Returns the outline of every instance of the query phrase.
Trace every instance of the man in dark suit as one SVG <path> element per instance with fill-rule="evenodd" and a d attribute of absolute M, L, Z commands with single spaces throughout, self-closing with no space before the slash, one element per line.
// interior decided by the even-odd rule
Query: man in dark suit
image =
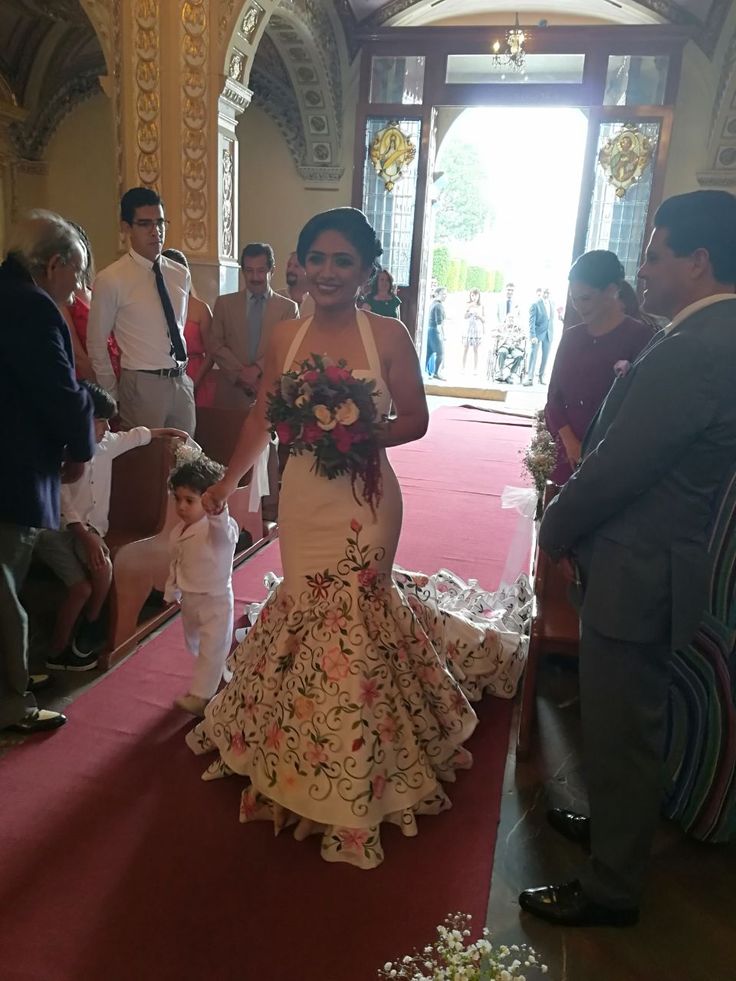
<path fill-rule="evenodd" d="M 551 301 L 549 288 L 538 290 L 538 296 L 530 308 L 529 324 L 530 349 L 527 376 L 524 385 L 532 385 L 534 381 L 537 359 L 541 349 L 541 359 L 538 378 L 539 384 L 544 384 L 545 374 L 554 328 L 554 320 L 555 314 L 553 305 Z"/>
<path fill-rule="evenodd" d="M 29 566 L 35 538 L 41 528 L 59 528 L 60 480 L 79 480 L 83 463 L 91 458 L 95 447 L 90 396 L 76 383 L 71 342 L 67 327 L 57 304 L 69 303 L 84 269 L 87 256 L 72 227 L 57 215 L 42 211 L 32 213 L 11 232 L 7 256 L 0 270 L 0 436 L 4 461 L 0 489 L 0 729 L 8 728 L 27 734 L 56 728 L 65 722 L 63 714 L 38 709 L 29 687 L 27 636 L 27 618 L 18 598 Z"/>
<path fill-rule="evenodd" d="M 540 531 L 540 548 L 575 569 L 580 618 L 580 700 L 590 817 L 559 809 L 549 812 L 550 823 L 565 836 L 590 847 L 590 859 L 575 882 L 527 890 L 519 896 L 522 909 L 562 925 L 635 924 L 646 870 L 661 805 L 671 651 L 687 644 L 695 632 L 706 599 L 709 570 L 707 541 L 720 493 L 736 462 L 736 399 L 733 394 L 736 341 L 736 198 L 723 191 L 699 191 L 672 198 L 661 204 L 639 277 L 644 281 L 646 310 L 672 318 L 631 366 L 625 363 L 584 440 L 582 465 L 546 510 Z"/>

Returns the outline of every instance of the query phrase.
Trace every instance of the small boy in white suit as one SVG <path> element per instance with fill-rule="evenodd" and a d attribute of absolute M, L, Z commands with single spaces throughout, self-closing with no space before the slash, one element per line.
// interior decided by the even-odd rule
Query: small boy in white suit
<path fill-rule="evenodd" d="M 180 602 L 186 643 L 189 650 L 198 658 L 189 691 L 175 700 L 176 705 L 194 715 L 203 716 L 205 707 L 216 691 L 223 674 L 232 639 L 234 603 L 232 585 L 232 567 L 235 548 L 239 534 L 238 526 L 225 507 L 220 514 L 206 515 L 201 502 L 202 494 L 223 476 L 224 467 L 202 455 L 180 463 L 171 474 L 169 483 L 176 502 L 176 513 L 180 520 L 170 533 L 171 564 L 165 591 L 165 600 Z"/>

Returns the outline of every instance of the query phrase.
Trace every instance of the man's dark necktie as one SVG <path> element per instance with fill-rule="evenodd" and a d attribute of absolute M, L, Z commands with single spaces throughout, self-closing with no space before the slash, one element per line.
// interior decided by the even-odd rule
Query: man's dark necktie
<path fill-rule="evenodd" d="M 182 338 L 176 319 L 170 297 L 165 284 L 158 259 L 153 264 L 153 270 L 156 282 L 156 286 L 161 302 L 166 321 L 171 344 L 171 356 L 178 362 L 184 362 L 188 359 Z"/>
<path fill-rule="evenodd" d="M 256 361 L 261 338 L 265 296 L 262 294 L 251 294 L 250 303 L 248 313 L 248 350 L 249 362 L 252 363 Z"/>

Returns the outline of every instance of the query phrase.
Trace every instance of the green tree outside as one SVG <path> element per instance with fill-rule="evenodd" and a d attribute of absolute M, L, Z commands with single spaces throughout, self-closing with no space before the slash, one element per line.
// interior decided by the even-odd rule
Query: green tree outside
<path fill-rule="evenodd" d="M 441 243 L 453 240 L 471 241 L 485 229 L 491 211 L 486 195 L 486 181 L 480 153 L 472 144 L 450 140 L 442 146 L 437 163 L 437 169 L 443 172 L 441 192 L 437 206 L 435 227 L 437 241 Z"/>

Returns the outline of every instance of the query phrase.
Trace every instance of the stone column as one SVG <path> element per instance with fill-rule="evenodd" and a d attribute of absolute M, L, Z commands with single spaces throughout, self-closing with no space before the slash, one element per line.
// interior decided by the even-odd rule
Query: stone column
<path fill-rule="evenodd" d="M 237 176 L 237 144 L 234 127 L 240 114 L 249 106 L 251 93 L 234 73 L 224 74 L 224 52 L 242 3 L 217 0 L 130 0 L 119 5 L 119 31 L 123 53 L 117 87 L 122 119 L 121 189 L 140 185 L 155 188 L 164 200 L 169 225 L 167 244 L 182 250 L 190 261 L 195 289 L 210 305 L 220 293 L 238 289 Z"/>

